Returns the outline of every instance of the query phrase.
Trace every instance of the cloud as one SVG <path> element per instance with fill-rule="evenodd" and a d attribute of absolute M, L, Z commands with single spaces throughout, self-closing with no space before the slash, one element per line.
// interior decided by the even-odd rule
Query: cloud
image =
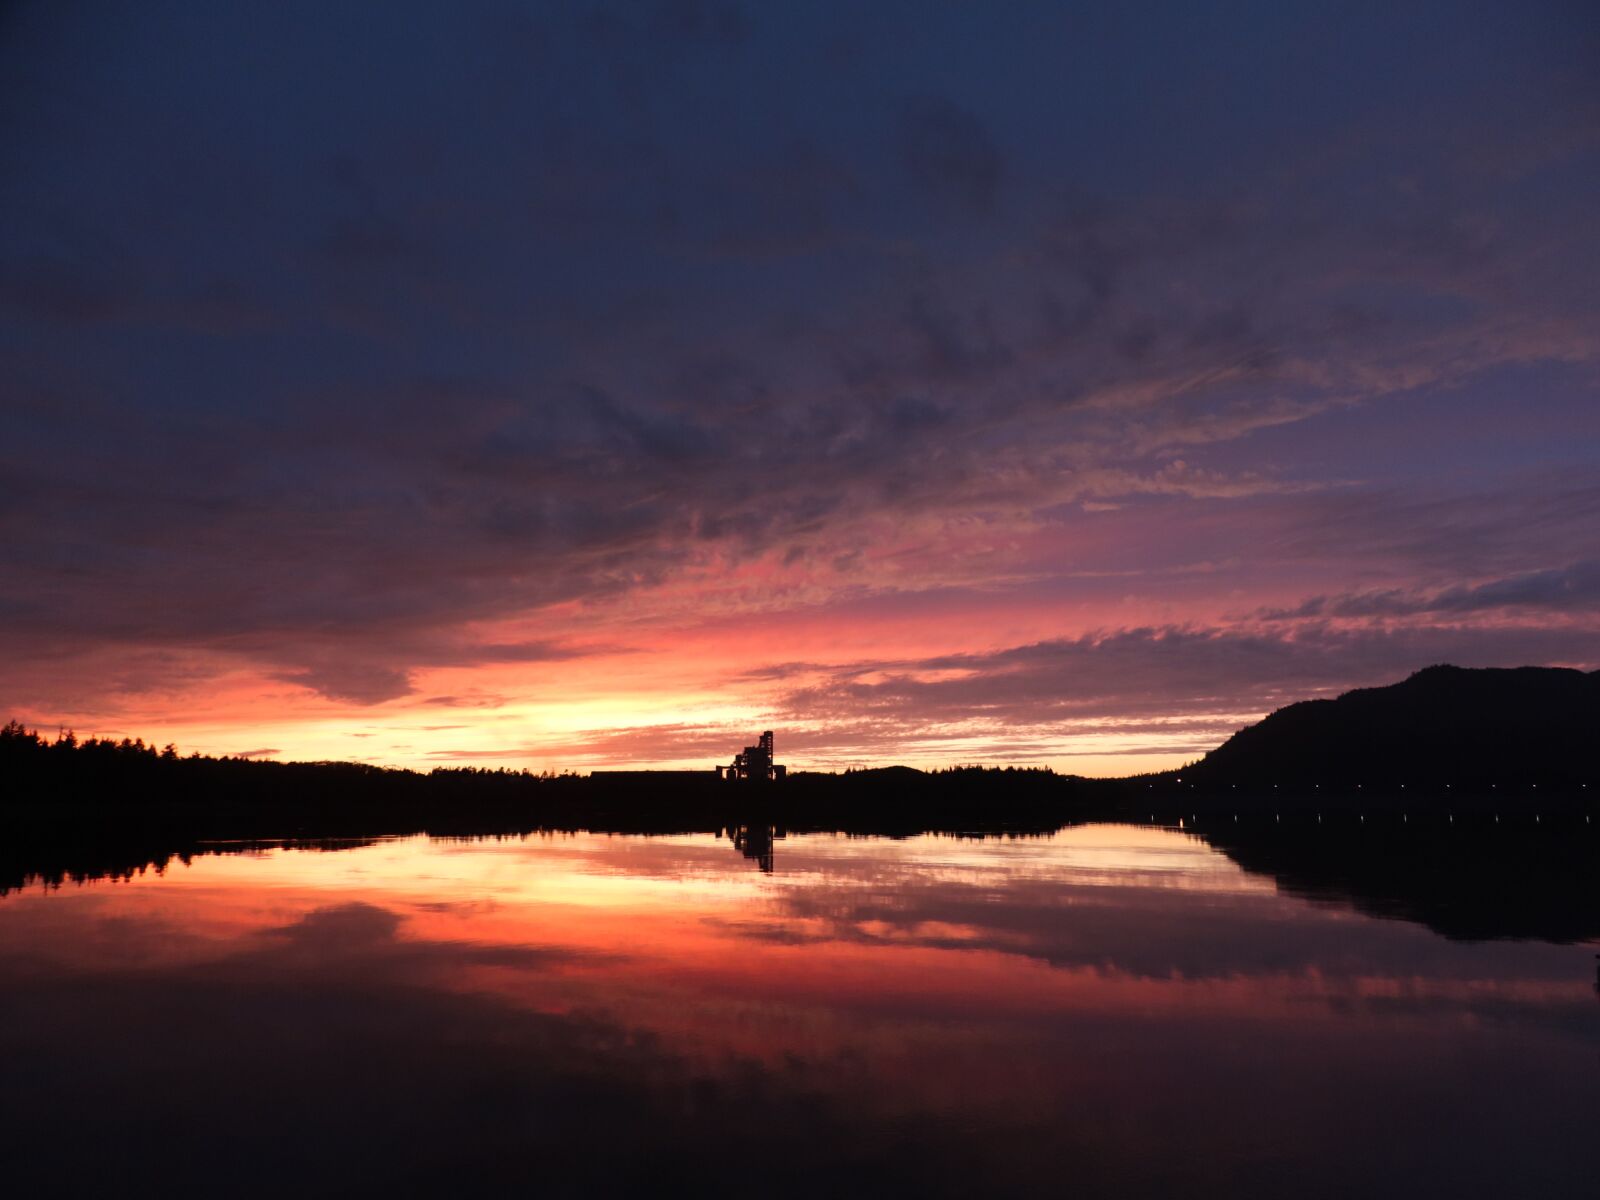
<path fill-rule="evenodd" d="M 1459 615 L 1506 609 L 1532 609 L 1584 614 L 1600 613 L 1600 561 L 1586 560 L 1563 567 L 1521 573 L 1469 585 L 1456 585 L 1436 590 L 1390 589 L 1312 597 L 1292 609 L 1264 610 L 1260 616 L 1268 621 L 1318 617 L 1345 618 L 1406 617 L 1433 614 Z"/>
<path fill-rule="evenodd" d="M 1446 492 L 1394 486 L 1334 489 L 1284 506 L 1263 539 L 1271 553 L 1305 559 L 1338 557 L 1364 562 L 1370 570 L 1411 571 L 1434 577 L 1516 575 L 1542 572 L 1550 561 L 1570 557 L 1575 548 L 1586 547 L 1600 528 L 1600 489 L 1583 470 L 1545 470 L 1515 483 Z"/>
<path fill-rule="evenodd" d="M 943 98 L 928 98 L 909 103 L 901 114 L 899 130 L 900 152 L 905 169 L 915 183 L 937 199 L 952 202 L 978 213 L 987 212 L 993 205 L 1003 174 L 1003 160 L 983 122 L 974 114 Z"/>

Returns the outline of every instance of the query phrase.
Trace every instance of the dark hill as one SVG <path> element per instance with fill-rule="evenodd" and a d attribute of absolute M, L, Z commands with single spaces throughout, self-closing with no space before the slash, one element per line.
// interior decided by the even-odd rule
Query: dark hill
<path fill-rule="evenodd" d="M 1178 774 L 1201 787 L 1272 787 L 1390 788 L 1401 785 L 1433 791 L 1447 783 L 1463 792 L 1529 786 L 1570 789 L 1600 782 L 1600 673 L 1557 668 L 1474 669 L 1433 665 L 1396 684 L 1348 692 L 1335 699 L 1295 703 L 1238 732 L 1198 763 Z"/>

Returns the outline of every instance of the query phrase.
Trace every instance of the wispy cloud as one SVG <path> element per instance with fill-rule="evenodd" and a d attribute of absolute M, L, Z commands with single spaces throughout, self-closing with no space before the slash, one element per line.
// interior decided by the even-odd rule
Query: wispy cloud
<path fill-rule="evenodd" d="M 1588 560 L 1562 567 L 1521 573 L 1468 585 L 1460 584 L 1438 589 L 1387 589 L 1311 597 L 1290 609 L 1267 609 L 1259 615 L 1265 620 L 1290 620 L 1322 617 L 1355 618 L 1469 614 L 1505 609 L 1532 609 L 1600 616 L 1600 561 Z"/>

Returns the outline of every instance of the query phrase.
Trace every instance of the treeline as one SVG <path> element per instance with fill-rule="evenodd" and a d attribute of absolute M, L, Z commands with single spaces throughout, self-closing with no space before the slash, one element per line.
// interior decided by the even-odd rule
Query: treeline
<path fill-rule="evenodd" d="M 406 796 L 419 791 L 429 777 L 412 771 L 345 762 L 284 763 L 236 757 L 182 756 L 172 744 L 159 748 L 140 739 L 79 738 L 67 730 L 50 739 L 14 720 L 0 728 L 0 785 L 7 803 L 27 805 L 67 801 L 109 805 L 138 802 L 303 800 L 320 797 L 349 802 Z M 438 771 L 440 784 L 467 776 L 506 776 L 520 783 L 527 778 L 519 772 Z"/>
<path fill-rule="evenodd" d="M 172 744 L 159 748 L 140 739 L 79 739 L 68 730 L 51 739 L 13 720 L 0 729 L 0 813 L 89 806 L 97 811 L 178 808 L 210 813 L 249 808 L 320 816 L 344 812 L 369 818 L 376 812 L 388 819 L 362 832 L 448 828 L 453 817 L 472 825 L 514 814 L 519 825 L 531 821 L 627 827 L 691 824 L 714 828 L 721 819 L 751 815 L 789 821 L 826 821 L 844 826 L 864 817 L 892 819 L 897 827 L 951 819 L 974 824 L 1015 821 L 1036 826 L 1042 813 L 1057 816 L 1072 797 L 1083 795 L 1082 782 L 1046 769 L 960 766 L 929 772 L 896 766 L 833 773 L 795 772 L 780 784 L 749 784 L 719 780 L 713 772 L 642 772 L 620 777 L 538 774 L 526 770 L 439 767 L 427 772 L 346 762 L 292 762 L 180 754 Z"/>
<path fill-rule="evenodd" d="M 46 882 L 124 876 L 218 847 L 398 835 L 467 836 L 541 829 L 629 833 L 716 833 L 743 826 L 773 825 L 802 830 L 905 836 L 926 832 L 1044 832 L 1080 815 L 1078 782 L 1042 769 L 959 767 L 930 772 L 901 768 L 854 770 L 839 774 L 796 772 L 781 783 L 734 783 L 706 773 L 636 773 L 623 777 L 536 774 L 525 770 L 441 767 L 425 772 L 344 762 L 292 762 L 205 756 L 131 739 L 78 738 L 68 731 L 49 739 L 13 720 L 0 729 L 0 894 L 29 880 Z"/>

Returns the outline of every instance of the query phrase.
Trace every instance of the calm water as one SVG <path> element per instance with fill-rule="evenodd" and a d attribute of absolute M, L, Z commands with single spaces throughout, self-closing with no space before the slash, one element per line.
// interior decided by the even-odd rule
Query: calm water
<path fill-rule="evenodd" d="M 1412 921 L 1374 919 L 1341 902 L 1296 899 L 1181 831 L 1091 825 L 1036 839 L 796 837 L 735 847 L 727 838 L 560 835 L 450 843 L 412 837 L 333 851 L 282 849 L 204 857 L 126 882 L 27 890 L 0 899 L 0 1141 L 7 1181 L 60 1193 L 390 1195 L 659 1193 L 676 1184 L 694 1194 L 1592 1195 L 1600 1177 L 1600 1011 L 1593 944 L 1449 940 Z"/>

